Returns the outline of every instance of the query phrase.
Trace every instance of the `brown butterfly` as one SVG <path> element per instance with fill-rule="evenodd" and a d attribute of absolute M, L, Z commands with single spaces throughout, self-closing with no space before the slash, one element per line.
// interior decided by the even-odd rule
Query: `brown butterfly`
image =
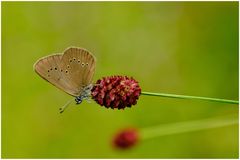
<path fill-rule="evenodd" d="M 79 104 L 85 99 L 87 99 L 90 97 L 92 86 L 92 80 L 95 70 L 96 63 L 96 59 L 90 52 L 85 49 L 76 47 L 69 47 L 61 54 L 55 54 L 41 58 L 34 65 L 34 70 L 44 79 L 52 84 L 58 88 L 75 97 L 75 101 Z M 69 102 L 59 109 L 61 114 L 66 107 L 71 103 Z"/>

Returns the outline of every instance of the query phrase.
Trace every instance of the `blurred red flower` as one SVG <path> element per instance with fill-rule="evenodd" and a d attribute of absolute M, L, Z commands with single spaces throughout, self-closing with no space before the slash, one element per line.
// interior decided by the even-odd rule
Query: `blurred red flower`
<path fill-rule="evenodd" d="M 133 146 L 138 142 L 139 138 L 138 132 L 137 129 L 131 128 L 126 129 L 122 130 L 114 136 L 113 143 L 114 147 L 121 149 L 125 149 L 129 148 Z"/>

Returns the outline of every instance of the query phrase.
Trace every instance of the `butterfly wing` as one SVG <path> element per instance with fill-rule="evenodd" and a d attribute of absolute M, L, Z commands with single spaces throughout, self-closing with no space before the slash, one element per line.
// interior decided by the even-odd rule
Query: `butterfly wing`
<path fill-rule="evenodd" d="M 74 87 L 74 88 L 78 91 L 74 93 L 79 95 L 82 91 L 82 89 L 91 83 L 92 83 L 92 79 L 95 71 L 96 62 L 96 58 L 88 51 L 85 49 L 74 47 L 70 47 L 64 51 L 64 53 L 62 57 L 62 64 L 64 69 L 69 72 L 68 77 Z"/>
<path fill-rule="evenodd" d="M 34 68 L 35 72 L 41 76 L 41 77 L 49 82 L 58 88 L 73 96 L 77 96 L 77 92 L 78 92 L 77 88 L 74 88 L 74 86 L 68 76 L 68 73 L 63 69 L 61 61 L 62 57 L 62 54 L 54 54 L 56 55 L 51 55 L 40 59 L 34 64 Z"/>

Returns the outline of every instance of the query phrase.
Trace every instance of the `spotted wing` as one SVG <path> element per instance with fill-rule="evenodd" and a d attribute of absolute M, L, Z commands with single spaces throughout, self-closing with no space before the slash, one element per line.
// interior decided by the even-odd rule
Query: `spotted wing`
<path fill-rule="evenodd" d="M 34 68 L 35 72 L 41 76 L 41 77 L 55 86 L 60 89 L 73 96 L 77 96 L 78 90 L 74 85 L 65 69 L 64 68 L 61 61 L 62 57 L 62 54 L 54 54 L 56 55 L 51 55 L 40 59 L 34 64 Z"/>
<path fill-rule="evenodd" d="M 92 79 L 95 71 L 96 61 L 95 57 L 88 51 L 85 49 L 74 47 L 70 47 L 64 51 L 64 53 L 62 57 L 62 67 L 67 73 L 68 71 L 68 77 L 72 84 L 76 90 L 77 91 L 73 93 L 80 95 L 81 91 L 82 93 L 83 88 L 92 83 Z"/>

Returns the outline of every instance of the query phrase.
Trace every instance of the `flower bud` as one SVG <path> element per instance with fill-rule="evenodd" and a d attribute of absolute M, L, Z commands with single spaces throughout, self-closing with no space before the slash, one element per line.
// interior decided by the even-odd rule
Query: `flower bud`
<path fill-rule="evenodd" d="M 114 146 L 120 149 L 125 149 L 129 148 L 133 146 L 138 142 L 139 136 L 137 130 L 133 128 L 127 128 L 129 129 L 125 129 L 116 134 L 113 140 L 113 142 Z"/>

